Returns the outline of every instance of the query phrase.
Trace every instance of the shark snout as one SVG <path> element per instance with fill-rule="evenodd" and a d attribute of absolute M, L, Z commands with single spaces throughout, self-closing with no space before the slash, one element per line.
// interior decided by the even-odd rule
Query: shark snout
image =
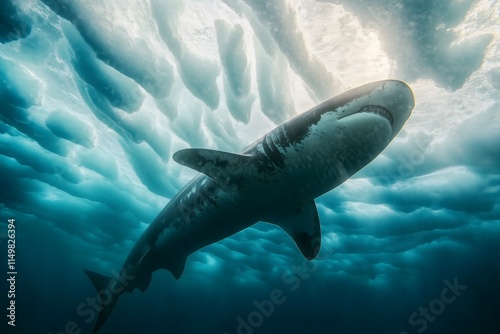
<path fill-rule="evenodd" d="M 385 82 L 379 90 L 380 100 L 379 107 L 386 109 L 392 116 L 393 121 L 391 124 L 394 136 L 398 133 L 410 116 L 415 104 L 415 100 L 414 95 L 410 87 L 404 82 L 396 80 L 390 80 Z"/>

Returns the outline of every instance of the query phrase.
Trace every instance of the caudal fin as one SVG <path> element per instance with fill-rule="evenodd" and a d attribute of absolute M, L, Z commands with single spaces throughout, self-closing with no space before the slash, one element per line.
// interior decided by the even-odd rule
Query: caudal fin
<path fill-rule="evenodd" d="M 110 290 L 110 286 L 112 278 L 97 273 L 89 270 L 84 269 L 84 271 L 96 289 L 99 302 L 100 306 L 101 306 L 97 321 L 93 329 L 93 333 L 97 332 L 104 324 L 107 320 L 115 306 L 117 302 L 120 295 L 119 293 L 114 293 Z"/>

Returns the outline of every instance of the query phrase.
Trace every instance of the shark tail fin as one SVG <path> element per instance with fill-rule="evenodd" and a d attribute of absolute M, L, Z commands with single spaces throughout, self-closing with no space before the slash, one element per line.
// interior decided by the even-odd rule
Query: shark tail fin
<path fill-rule="evenodd" d="M 104 324 L 107 320 L 115 306 L 119 298 L 120 294 L 111 292 L 110 288 L 113 278 L 105 276 L 89 270 L 84 269 L 84 271 L 96 289 L 99 302 L 100 306 L 100 310 L 97 321 L 94 326 L 93 333 L 97 332 Z"/>

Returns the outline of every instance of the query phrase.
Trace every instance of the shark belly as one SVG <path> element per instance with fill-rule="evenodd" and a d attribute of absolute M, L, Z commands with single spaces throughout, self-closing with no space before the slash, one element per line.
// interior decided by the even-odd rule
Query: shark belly
<path fill-rule="evenodd" d="M 227 193 L 221 190 L 214 181 L 204 175 L 199 175 L 182 190 L 179 195 L 173 198 L 150 226 L 147 233 L 155 238 L 149 240 L 154 246 L 159 268 L 164 268 L 173 271 L 172 267 L 178 266 L 177 262 L 183 262 L 191 254 L 202 248 L 228 237 L 256 223 L 263 217 L 264 213 L 272 208 L 274 203 L 267 201 L 261 196 L 254 196 L 260 191 L 256 189 L 248 189 Z"/>

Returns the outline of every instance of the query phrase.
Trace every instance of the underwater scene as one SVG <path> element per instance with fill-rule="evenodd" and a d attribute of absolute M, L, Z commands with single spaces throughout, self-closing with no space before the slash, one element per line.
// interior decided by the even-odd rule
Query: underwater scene
<path fill-rule="evenodd" d="M 421 334 L 500 334 L 500 1 L 492 0 L 0 0 L 0 180 L 1 333 L 24 334 L 164 334 Z"/>

